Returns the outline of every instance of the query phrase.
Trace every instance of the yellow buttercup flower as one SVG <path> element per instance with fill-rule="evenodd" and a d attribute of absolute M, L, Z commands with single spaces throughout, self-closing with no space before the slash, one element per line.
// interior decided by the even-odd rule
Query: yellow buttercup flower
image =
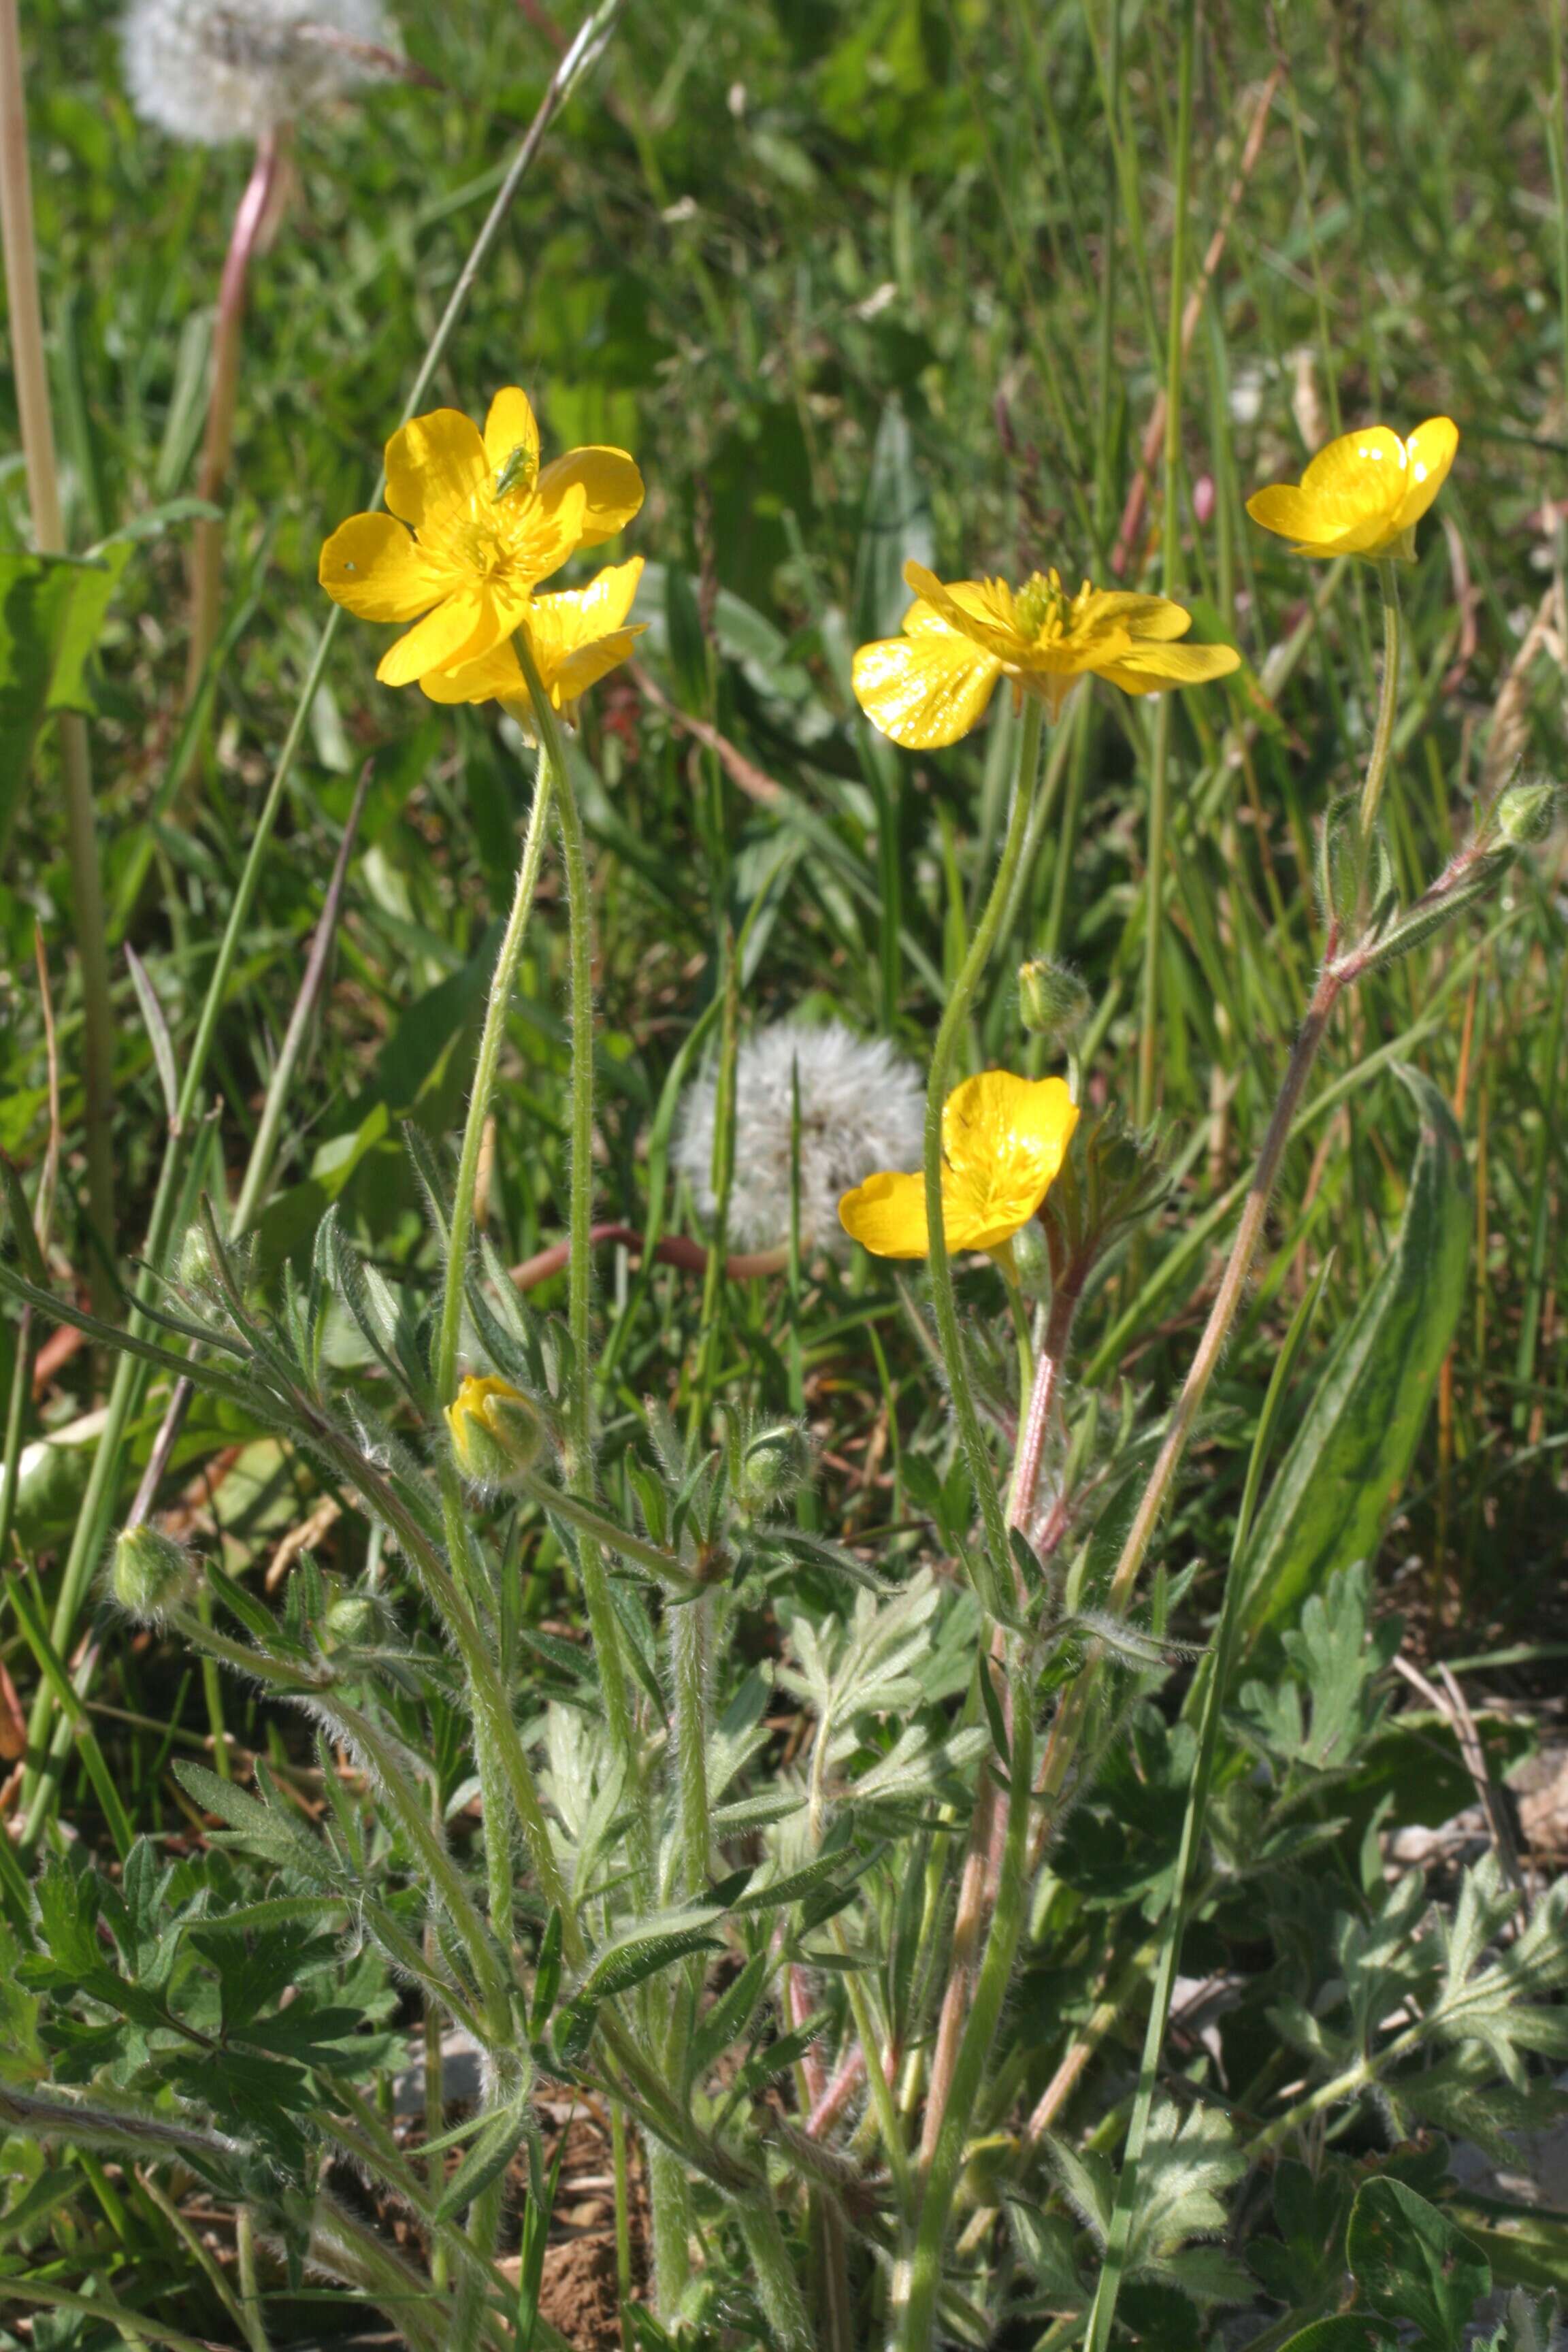
<path fill-rule="evenodd" d="M 497 1375 L 468 1375 L 461 1381 L 457 1397 L 445 1409 L 454 1455 L 462 1473 L 485 1486 L 503 1486 L 532 1465 L 543 1447 L 543 1431 L 538 1409 L 513 1385 Z"/>
<path fill-rule="evenodd" d="M 542 467 L 539 428 L 526 394 L 513 386 L 496 394 L 482 435 L 469 418 L 451 409 L 437 410 L 402 427 L 386 445 L 386 512 L 355 515 L 334 530 L 322 551 L 319 578 L 333 599 L 360 618 L 414 625 L 384 656 L 376 675 L 389 686 L 426 680 L 480 662 L 529 621 L 535 590 L 578 550 L 610 539 L 639 510 L 643 483 L 632 457 L 616 448 L 584 446 Z"/>
<path fill-rule="evenodd" d="M 903 575 L 918 600 L 905 615 L 900 637 L 863 646 L 855 656 L 852 684 L 860 706 L 878 729 L 906 748 L 927 749 L 951 744 L 968 732 L 984 715 L 999 678 L 1010 679 L 1017 704 L 1027 692 L 1044 698 L 1053 721 L 1077 678 L 1091 672 L 1132 695 L 1219 679 L 1239 667 L 1239 655 L 1228 646 L 1177 646 L 1192 622 L 1184 608 L 1165 597 L 1096 590 L 1087 581 L 1075 596 L 1067 593 L 1056 571 L 1036 574 L 1017 592 L 1000 580 L 944 584 L 912 561 Z"/>
<path fill-rule="evenodd" d="M 1247 513 L 1262 527 L 1293 541 L 1292 552 L 1324 559 L 1344 555 L 1415 561 L 1415 526 L 1430 508 L 1450 470 L 1460 437 L 1451 419 L 1437 416 L 1421 425 L 1404 441 L 1386 426 L 1376 425 L 1333 439 L 1311 459 L 1299 486 L 1277 485 L 1262 488 L 1247 501 Z"/>
<path fill-rule="evenodd" d="M 1034 1216 L 1060 1170 L 1079 1114 L 1066 1084 L 1058 1077 L 1035 1082 L 999 1069 L 964 1080 L 949 1097 L 943 1109 L 942 1190 L 943 1235 L 949 1250 L 1001 1251 Z M 839 1213 L 844 1228 L 875 1255 L 894 1259 L 927 1256 L 930 1245 L 923 1173 L 876 1173 L 841 1198 Z"/>

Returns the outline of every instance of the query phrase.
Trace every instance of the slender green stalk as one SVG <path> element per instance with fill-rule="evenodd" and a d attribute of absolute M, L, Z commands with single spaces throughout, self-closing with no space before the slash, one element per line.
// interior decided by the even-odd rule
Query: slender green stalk
<path fill-rule="evenodd" d="M 1190 196 L 1195 0 L 1183 0 L 1181 16 L 1172 262 L 1165 376 L 1164 480 L 1162 521 L 1163 586 L 1165 596 L 1174 596 L 1180 583 L 1181 520 L 1181 436 L 1184 349 L 1183 334 Z M 1168 691 L 1159 698 L 1152 747 L 1147 851 L 1144 949 L 1135 1117 L 1140 1127 L 1148 1126 L 1156 1108 L 1161 972 L 1173 697 Z"/>
<path fill-rule="evenodd" d="M 548 829 L 555 771 L 547 744 L 540 751 L 533 798 L 516 879 L 513 901 L 492 977 L 462 1143 L 448 1238 L 447 1268 L 436 1361 L 436 1398 L 444 1408 L 455 1396 L 468 1248 L 479 1163 L 517 970 L 535 897 Z"/>
<path fill-rule="evenodd" d="M 1548 0 L 1552 69 L 1552 86 L 1546 104 L 1548 152 L 1555 201 L 1561 345 L 1560 360 L 1563 376 L 1562 390 L 1568 396 L 1568 40 L 1565 37 L 1565 0 Z"/>
<path fill-rule="evenodd" d="M 1020 731 L 1016 781 L 1003 852 L 989 898 L 942 1015 L 932 1052 L 925 1113 L 924 1169 L 931 1294 L 940 1346 L 965 1456 L 986 1529 L 988 1591 L 980 1597 L 994 1611 L 1005 1591 L 1009 1556 L 1005 1519 L 995 1475 L 982 1431 L 965 1365 L 950 1259 L 946 1245 L 942 1202 L 942 1118 L 956 1047 L 995 941 L 1024 846 L 1037 785 L 1043 713 L 1038 699 L 1026 698 Z"/>
<path fill-rule="evenodd" d="M 992 2051 L 1026 1916 L 1030 1790 L 1034 1767 L 1032 1698 L 1027 1674 L 1016 1670 L 1013 1679 L 1013 1723 L 1010 1775 L 1012 1792 L 994 1912 L 973 1999 L 928 2171 L 900 2307 L 895 2310 L 893 2352 L 928 2352 L 934 2337 L 944 2250 L 953 2198 L 963 2167 L 971 2120 Z"/>
<path fill-rule="evenodd" d="M 347 818 L 307 961 L 306 970 L 268 1086 L 230 1230 L 237 1238 L 248 1232 L 256 1220 L 272 1166 L 279 1135 L 312 1019 L 324 982 L 351 860 L 373 772 L 373 762 L 364 762 Z"/>
<path fill-rule="evenodd" d="M 708 1736 L 708 1650 L 712 1601 L 705 1594 L 670 1611 L 668 1623 L 675 1705 L 675 1733 L 687 1895 L 696 1897 L 705 1895 L 710 1881 L 711 1843 L 706 1754 Z"/>
<path fill-rule="evenodd" d="M 1401 641 L 1400 611 L 1396 571 L 1393 559 L 1380 559 L 1377 568 L 1383 605 L 1384 656 L 1375 727 L 1359 807 L 1363 864 L 1370 850 L 1372 834 L 1387 774 L 1398 696 Z"/>
<path fill-rule="evenodd" d="M 582 823 L 556 714 L 539 676 L 525 631 L 515 640 L 543 757 L 554 777 L 568 892 L 570 1022 L 572 1044 L 572 1088 L 568 1287 L 569 1327 L 573 1357 L 567 1402 L 571 1492 L 590 1507 L 597 1491 L 592 1443 L 593 1370 L 591 1315 L 594 1088 L 592 955 L 592 915 Z M 578 1563 L 611 1737 L 626 1769 L 629 1794 L 639 1789 L 637 1742 L 619 1625 L 599 1544 L 590 1532 L 579 1528 Z M 644 1850 L 641 1874 L 647 1876 L 651 1853 Z M 644 1818 L 640 1803 L 633 1808 L 638 1822 Z"/>
<path fill-rule="evenodd" d="M 95 1245 L 90 1252 L 92 1297 L 100 1312 L 109 1313 L 115 1300 L 116 1212 L 113 1143 L 113 1018 L 110 992 L 107 934 L 86 721 L 75 712 L 61 712 L 57 722 L 75 933 L 82 991 L 85 1112 L 89 1211 Z M 16 0 L 0 0 L 0 206 L 11 355 L 36 545 L 41 554 L 61 554 L 65 547 L 37 268 L 25 85 Z"/>

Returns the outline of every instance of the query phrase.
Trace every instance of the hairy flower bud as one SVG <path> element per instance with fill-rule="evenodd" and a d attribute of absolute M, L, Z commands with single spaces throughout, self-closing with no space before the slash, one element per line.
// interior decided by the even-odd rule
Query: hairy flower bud
<path fill-rule="evenodd" d="M 1495 819 L 1498 829 L 1508 842 L 1521 847 L 1537 845 L 1549 836 L 1556 817 L 1557 792 L 1554 784 L 1543 779 L 1515 782 L 1503 792 L 1496 805 Z"/>
<path fill-rule="evenodd" d="M 1063 1049 L 1073 1042 L 1089 1015 L 1090 1003 L 1089 992 L 1079 975 L 1068 964 L 1053 958 L 1041 957 L 1027 961 L 1019 967 L 1018 981 L 1021 1018 L 1026 1030 L 1043 1036 L 1053 1045 Z"/>
<path fill-rule="evenodd" d="M 445 1409 L 454 1455 L 464 1475 L 485 1486 L 504 1487 L 533 1466 L 543 1447 L 543 1431 L 541 1416 L 530 1400 L 508 1381 L 493 1374 L 464 1378 L 456 1399 Z"/>
<path fill-rule="evenodd" d="M 110 1570 L 110 1588 L 114 1601 L 136 1623 L 160 1625 L 169 1612 L 191 1599 L 197 1572 L 190 1553 L 177 1540 L 144 1522 L 124 1528 L 116 1540 Z"/>
<path fill-rule="evenodd" d="M 794 1421 L 785 1421 L 758 1427 L 748 1439 L 742 1459 L 739 1484 L 740 1501 L 750 1509 L 765 1513 L 778 1508 L 797 1492 L 809 1472 L 811 1458 L 810 1443 L 803 1427 Z"/>
<path fill-rule="evenodd" d="M 389 1628 L 390 1615 L 386 1603 L 380 1595 L 362 1589 L 339 1592 L 329 1603 L 321 1623 L 331 1643 L 362 1647 L 383 1638 Z"/>

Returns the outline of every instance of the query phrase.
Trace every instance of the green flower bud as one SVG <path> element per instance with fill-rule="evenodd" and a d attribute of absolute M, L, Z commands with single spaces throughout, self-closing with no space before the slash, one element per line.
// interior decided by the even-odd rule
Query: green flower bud
<path fill-rule="evenodd" d="M 110 1589 L 116 1604 L 137 1623 L 160 1625 L 169 1612 L 192 1599 L 197 1570 L 190 1554 L 180 1542 L 146 1523 L 125 1527 L 116 1540 L 110 1570 Z"/>
<path fill-rule="evenodd" d="M 1547 838 L 1556 819 L 1557 788 L 1545 779 L 1515 782 L 1503 792 L 1496 804 L 1495 820 L 1499 830 L 1509 843 L 1521 847 L 1537 845 Z"/>
<path fill-rule="evenodd" d="M 504 1487 L 532 1467 L 542 1451 L 544 1433 L 540 1414 L 531 1401 L 507 1381 L 494 1375 L 467 1376 L 457 1397 L 445 1410 L 454 1454 L 462 1473 L 482 1486 Z"/>
<path fill-rule="evenodd" d="M 1018 981 L 1021 1017 L 1026 1030 L 1045 1036 L 1053 1045 L 1063 1049 L 1071 1044 L 1086 1024 L 1090 1010 L 1090 996 L 1081 978 L 1070 966 L 1056 959 L 1041 957 L 1027 961 L 1019 967 Z"/>
<path fill-rule="evenodd" d="M 376 1594 L 363 1591 L 341 1591 L 330 1601 L 322 1620 L 323 1630 L 332 1643 L 362 1647 L 382 1639 L 388 1628 L 389 1613 L 384 1601 Z"/>
<path fill-rule="evenodd" d="M 1045 1230 L 1038 1218 L 1032 1220 L 1012 1237 L 1014 1268 L 1019 1287 L 1026 1297 L 1043 1297 L 1048 1286 L 1050 1271 L 1049 1254 Z"/>
<path fill-rule="evenodd" d="M 739 1481 L 739 1498 L 746 1508 L 763 1513 L 777 1509 L 796 1493 L 809 1474 L 812 1460 L 809 1441 L 803 1427 L 794 1421 L 760 1426 L 749 1437 L 742 1454 Z"/>

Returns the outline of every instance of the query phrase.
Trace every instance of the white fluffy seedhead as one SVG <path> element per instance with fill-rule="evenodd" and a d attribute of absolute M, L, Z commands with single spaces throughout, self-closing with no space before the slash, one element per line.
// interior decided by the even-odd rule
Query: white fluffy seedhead
<path fill-rule="evenodd" d="M 728 1222 L 730 1241 L 743 1249 L 764 1250 L 788 1242 L 791 1223 L 793 1072 L 798 1067 L 800 1107 L 799 1183 L 802 1246 L 847 1247 L 837 1212 L 840 1196 L 879 1171 L 912 1171 L 922 1164 L 924 1093 L 919 1072 L 886 1040 L 859 1038 L 843 1024 L 785 1021 L 760 1030 L 742 1043 L 737 1055 L 734 1168 Z M 711 1069 L 692 1084 L 684 1101 L 676 1157 L 704 1217 L 715 1213 L 712 1171 L 717 1084 Z"/>
<path fill-rule="evenodd" d="M 142 119 L 177 138 L 204 145 L 257 139 L 345 94 L 377 68 L 377 53 L 398 53 L 397 33 L 380 0 L 132 0 L 121 25 L 125 74 L 132 103 Z"/>

